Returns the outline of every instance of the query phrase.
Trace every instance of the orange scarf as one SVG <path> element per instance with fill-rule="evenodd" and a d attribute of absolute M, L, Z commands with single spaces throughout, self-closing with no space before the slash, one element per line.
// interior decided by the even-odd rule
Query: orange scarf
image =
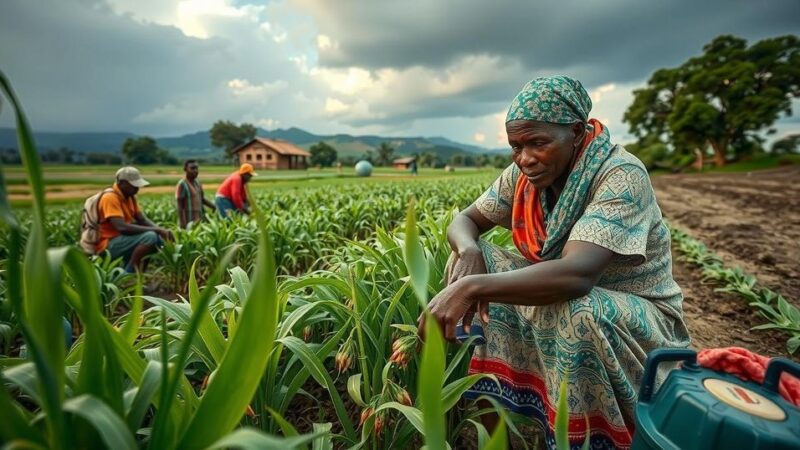
<path fill-rule="evenodd" d="M 524 257 L 533 263 L 541 262 L 542 258 L 540 253 L 547 238 L 546 223 L 539 193 L 535 186 L 529 182 L 528 178 L 521 174 L 516 183 L 512 213 L 512 237 L 517 248 Z M 594 139 L 602 133 L 603 127 L 601 123 L 593 118 L 587 122 L 593 127 L 591 131 L 587 130 L 586 136 L 570 171 L 574 168 L 584 151 Z"/>

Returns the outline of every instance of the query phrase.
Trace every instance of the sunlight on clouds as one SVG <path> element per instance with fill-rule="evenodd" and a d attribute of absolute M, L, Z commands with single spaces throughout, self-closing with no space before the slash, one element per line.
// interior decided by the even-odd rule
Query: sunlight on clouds
<path fill-rule="evenodd" d="M 279 80 L 272 82 L 268 82 L 258 85 L 253 85 L 247 80 L 237 78 L 227 82 L 227 85 L 235 96 L 253 96 L 268 97 L 274 95 L 279 92 L 284 90 L 288 85 L 287 81 Z"/>
<path fill-rule="evenodd" d="M 497 132 L 496 137 L 498 145 L 507 146 L 508 144 L 508 138 L 505 125 L 506 113 L 504 112 L 493 115 L 496 125 L 497 123 Z"/>
<path fill-rule="evenodd" d="M 473 137 L 473 138 L 476 142 L 483 143 L 484 143 L 486 139 L 486 135 L 482 133 L 475 133 Z"/>
<path fill-rule="evenodd" d="M 349 108 L 349 106 L 340 100 L 333 98 L 326 98 L 325 107 L 325 112 L 332 114 L 338 114 L 347 111 Z"/>
<path fill-rule="evenodd" d="M 616 85 L 613 83 L 607 83 L 609 84 L 602 85 L 597 88 L 592 90 L 590 94 L 592 102 L 596 104 L 600 102 L 605 94 L 611 93 L 616 90 Z"/>
<path fill-rule="evenodd" d="M 275 129 L 280 125 L 280 121 L 270 118 L 261 118 L 263 119 L 251 120 L 256 126 L 269 130 Z M 246 116 L 244 120 L 249 120 Z"/>
<path fill-rule="evenodd" d="M 325 50 L 333 47 L 333 42 L 329 36 L 320 34 L 319 36 L 318 34 L 316 41 L 318 50 Z"/>
<path fill-rule="evenodd" d="M 264 8 L 263 6 L 250 5 L 246 5 L 239 8 L 233 6 L 226 0 L 184 0 L 178 3 L 176 11 L 177 17 L 174 25 L 180 29 L 188 36 L 206 39 L 209 35 L 205 21 L 210 18 L 218 17 L 237 18 L 252 16 L 255 21 L 258 15 Z"/>
<path fill-rule="evenodd" d="M 347 95 L 353 95 L 368 89 L 375 87 L 369 71 L 356 67 L 352 67 L 347 69 L 320 69 L 308 72 L 313 76 L 316 76 L 324 82 L 331 91 Z"/>

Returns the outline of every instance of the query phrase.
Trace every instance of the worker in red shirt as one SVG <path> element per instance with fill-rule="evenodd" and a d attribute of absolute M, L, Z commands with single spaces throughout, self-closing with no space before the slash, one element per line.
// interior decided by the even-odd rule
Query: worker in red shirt
<path fill-rule="evenodd" d="M 217 210 L 222 218 L 226 218 L 230 217 L 231 212 L 235 212 L 249 215 L 250 212 L 247 201 L 247 196 L 244 185 L 252 179 L 252 177 L 257 176 L 252 165 L 248 163 L 243 163 L 238 170 L 225 179 L 218 189 L 215 198 L 215 205 Z"/>

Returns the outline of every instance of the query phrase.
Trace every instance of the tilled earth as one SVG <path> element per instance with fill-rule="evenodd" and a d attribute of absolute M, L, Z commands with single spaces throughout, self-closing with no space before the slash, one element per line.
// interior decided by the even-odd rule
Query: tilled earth
<path fill-rule="evenodd" d="M 759 283 L 781 294 L 792 304 L 800 307 L 800 185 L 800 167 L 794 166 L 764 171 L 724 174 L 666 175 L 652 178 L 658 202 L 665 217 L 669 222 L 705 244 L 708 248 L 720 256 L 728 267 L 738 266 L 758 279 Z M 713 286 L 703 282 L 697 269 L 679 260 L 679 255 L 675 254 L 674 274 L 685 295 L 684 310 L 694 346 L 699 349 L 704 348 L 736 346 L 744 347 L 766 356 L 789 356 L 786 350 L 787 335 L 780 332 L 750 331 L 751 327 L 765 322 L 747 302 L 736 296 L 715 292 Z M 794 359 L 799 360 L 800 354 L 795 354 Z"/>

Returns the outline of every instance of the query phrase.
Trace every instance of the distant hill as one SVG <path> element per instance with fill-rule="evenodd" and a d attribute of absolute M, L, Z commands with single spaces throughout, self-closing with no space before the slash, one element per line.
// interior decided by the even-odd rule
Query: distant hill
<path fill-rule="evenodd" d="M 395 147 L 395 154 L 399 156 L 425 152 L 435 152 L 444 160 L 457 153 L 493 153 L 497 151 L 478 146 L 456 142 L 442 137 L 385 137 L 373 135 L 355 136 L 347 134 L 325 135 L 317 135 L 298 128 L 270 130 L 258 129 L 258 136 L 276 139 L 284 139 L 306 149 L 319 142 L 325 142 L 337 149 L 341 157 L 353 156 L 358 157 L 386 142 Z M 65 147 L 81 153 L 94 152 L 119 153 L 124 140 L 137 135 L 125 132 L 93 133 L 83 132 L 73 133 L 35 132 L 35 140 L 41 151 Z M 220 150 L 211 147 L 208 131 L 200 131 L 177 137 L 164 137 L 156 138 L 159 145 L 179 157 L 213 157 L 220 154 Z M 13 128 L 0 128 L 0 148 L 16 148 L 16 134 Z"/>
<path fill-rule="evenodd" d="M 137 136 L 133 134 L 125 132 L 84 132 L 72 133 L 42 132 L 40 133 L 34 133 L 34 138 L 37 145 L 41 150 L 56 149 L 63 147 L 67 147 L 78 152 L 111 152 L 115 153 L 119 152 L 122 144 L 127 138 Z M 0 128 L 0 148 L 17 148 L 17 139 L 15 129 L 9 128 Z"/>

